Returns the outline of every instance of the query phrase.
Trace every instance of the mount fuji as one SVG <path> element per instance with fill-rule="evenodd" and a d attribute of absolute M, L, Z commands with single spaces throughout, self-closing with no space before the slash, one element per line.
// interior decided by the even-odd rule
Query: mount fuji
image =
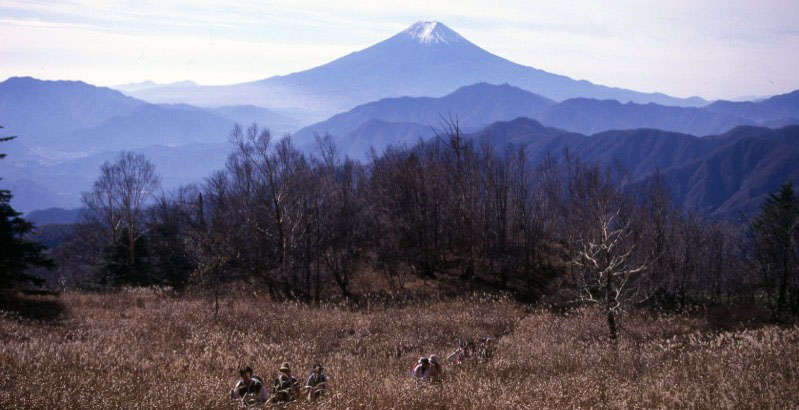
<path fill-rule="evenodd" d="M 368 102 L 390 97 L 413 96 L 439 97 L 450 93 L 461 87 L 481 82 L 493 84 L 508 84 L 527 90 L 556 101 L 577 97 L 617 100 L 621 102 L 653 103 L 683 106 L 699 106 L 708 103 L 699 97 L 680 99 L 657 93 L 645 93 L 594 84 L 588 81 L 574 79 L 515 63 L 491 53 L 470 42 L 444 24 L 434 21 L 416 22 L 405 30 L 368 48 L 350 54 L 323 65 L 303 71 L 253 82 L 222 86 L 163 86 L 127 91 L 129 95 L 151 102 L 170 103 L 183 102 L 198 105 L 251 104 L 284 111 L 314 121 Z"/>

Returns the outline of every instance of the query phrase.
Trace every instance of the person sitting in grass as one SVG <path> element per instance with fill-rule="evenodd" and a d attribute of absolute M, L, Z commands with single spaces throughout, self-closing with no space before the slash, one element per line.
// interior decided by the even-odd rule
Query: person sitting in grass
<path fill-rule="evenodd" d="M 434 354 L 429 356 L 429 379 L 430 383 L 434 383 L 434 384 L 442 382 L 443 373 L 443 369 L 438 356 Z"/>
<path fill-rule="evenodd" d="M 482 338 L 480 342 L 479 357 L 481 361 L 489 361 L 493 356 L 493 342 L 490 337 Z"/>
<path fill-rule="evenodd" d="M 279 369 L 279 373 L 274 382 L 274 393 L 271 401 L 274 403 L 278 403 L 292 401 L 297 398 L 299 391 L 299 385 L 296 379 L 291 374 L 290 366 L 288 362 L 284 362 Z"/>
<path fill-rule="evenodd" d="M 307 398 L 310 402 L 325 394 L 326 384 L 326 377 L 321 364 L 315 364 L 309 377 L 306 382 L 305 387 L 307 394 Z"/>
<path fill-rule="evenodd" d="M 247 366 L 239 369 L 240 380 L 236 384 L 231 392 L 231 400 L 240 400 L 250 402 L 263 402 L 267 401 L 267 390 L 258 376 L 254 376 L 251 367 Z"/>
<path fill-rule="evenodd" d="M 428 357 L 420 357 L 412 370 L 412 379 L 415 381 L 421 381 L 430 382 L 430 365 Z"/>

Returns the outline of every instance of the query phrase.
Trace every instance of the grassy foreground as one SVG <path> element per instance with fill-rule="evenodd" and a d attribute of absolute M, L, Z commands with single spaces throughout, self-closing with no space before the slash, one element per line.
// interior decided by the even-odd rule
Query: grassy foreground
<path fill-rule="evenodd" d="M 295 402 L 287 408 L 372 409 L 653 408 L 797 408 L 799 404 L 799 327 L 767 327 L 731 332 L 708 331 L 703 318 L 664 316 L 638 316 L 626 318 L 621 340 L 616 348 L 608 342 L 602 318 L 589 309 L 564 315 L 529 310 L 513 302 L 496 298 L 476 297 L 412 303 L 399 307 L 372 308 L 356 312 L 336 307 L 315 308 L 291 303 L 271 303 L 263 297 L 224 298 L 217 321 L 207 299 L 164 297 L 143 289 L 111 294 L 66 293 L 58 297 L 65 308 L 57 320 L 36 321 L 8 313 L 0 313 L 0 408 L 167 409 L 236 409 L 226 398 L 236 379 L 236 367 L 244 362 L 252 365 L 256 373 L 270 379 L 282 361 L 291 361 L 297 379 L 304 379 L 313 363 L 322 362 L 333 385 L 329 395 L 317 403 Z M 445 382 L 439 386 L 417 386 L 407 379 L 410 368 L 418 355 L 436 353 L 443 357 L 453 350 L 456 337 L 476 337 L 486 335 L 497 338 L 493 361 L 445 368 Z"/>

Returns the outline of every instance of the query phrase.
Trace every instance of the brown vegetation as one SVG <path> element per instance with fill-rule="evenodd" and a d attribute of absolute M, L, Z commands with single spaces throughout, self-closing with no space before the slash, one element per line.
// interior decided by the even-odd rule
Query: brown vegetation
<path fill-rule="evenodd" d="M 56 320 L 37 321 L 0 311 L 0 409 L 35 408 L 236 408 L 226 399 L 241 363 L 251 364 L 257 374 L 271 379 L 282 361 L 290 361 L 298 378 L 304 378 L 314 362 L 324 363 L 332 384 L 330 393 L 316 404 L 292 403 L 287 408 L 431 408 L 436 409 L 591 408 L 797 408 L 799 401 L 799 327 L 769 326 L 731 331 L 712 330 L 703 316 L 664 316 L 641 313 L 624 318 L 624 331 L 616 344 L 609 341 L 605 324 L 595 319 L 600 312 L 583 310 L 560 314 L 528 309 L 512 301 L 485 295 L 364 307 L 358 311 L 336 306 L 312 307 L 294 302 L 273 303 L 262 295 L 223 296 L 216 321 L 208 298 L 163 296 L 152 290 L 127 290 L 106 294 L 66 292 L 60 296 L 27 295 L 29 302 L 61 302 L 66 308 Z M 493 336 L 497 342 L 493 359 L 486 363 L 470 363 L 458 368 L 446 365 L 444 382 L 441 386 L 417 385 L 409 380 L 409 370 L 419 355 L 434 353 L 444 357 L 453 350 L 456 337 Z"/>

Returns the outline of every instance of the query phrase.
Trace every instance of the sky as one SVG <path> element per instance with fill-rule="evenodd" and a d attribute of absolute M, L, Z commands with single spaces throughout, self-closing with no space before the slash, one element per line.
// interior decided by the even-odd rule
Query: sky
<path fill-rule="evenodd" d="M 417 0 L 387 1 L 370 0 L 282 1 L 229 0 L 217 2 L 202 0 L 72 0 L 58 1 L 0 0 L 0 79 L 16 76 L 83 81 L 98 85 L 112 85 L 151 80 L 161 83 L 190 80 L 203 84 L 229 84 L 251 81 L 308 69 L 377 43 L 421 20 L 438 20 L 480 47 L 514 62 L 596 83 L 648 92 L 660 91 L 678 97 L 700 96 L 708 99 L 756 97 L 785 93 L 799 88 L 799 0 L 664 0 L 553 1 L 467 0 L 445 1 Z"/>

